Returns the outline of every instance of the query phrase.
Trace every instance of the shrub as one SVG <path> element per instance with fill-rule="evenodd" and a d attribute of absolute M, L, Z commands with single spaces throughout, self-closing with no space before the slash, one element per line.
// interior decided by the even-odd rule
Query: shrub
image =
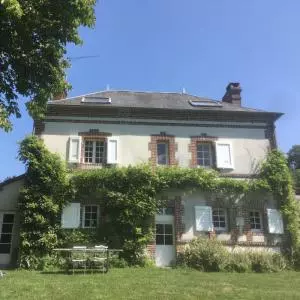
<path fill-rule="evenodd" d="M 266 272 L 277 272 L 285 269 L 286 265 L 285 260 L 282 255 L 278 253 L 258 252 L 249 252 L 248 254 L 251 261 L 251 267 L 253 272 L 263 273 Z"/>
<path fill-rule="evenodd" d="M 179 259 L 183 265 L 203 271 L 209 272 L 214 271 L 224 271 L 228 260 L 229 253 L 223 245 L 215 239 L 199 238 L 193 240 L 188 244 L 184 250 L 184 252 L 180 255 Z"/>
<path fill-rule="evenodd" d="M 201 238 L 193 239 L 189 244 L 187 244 L 183 252 L 178 255 L 177 264 L 180 266 L 193 268 L 202 271 L 210 272 L 213 271 L 217 272 L 222 271 L 237 272 L 241 273 L 246 272 L 255 272 L 259 273 L 268 272 L 276 272 L 281 271 L 287 268 L 287 263 L 285 259 L 281 254 L 262 251 L 249 251 L 229 252 L 220 242 L 215 239 Z"/>
<path fill-rule="evenodd" d="M 228 261 L 226 266 L 226 270 L 230 272 L 236 272 L 240 273 L 249 272 L 252 270 L 251 265 L 251 260 L 248 252 L 231 252 L 229 255 Z"/>

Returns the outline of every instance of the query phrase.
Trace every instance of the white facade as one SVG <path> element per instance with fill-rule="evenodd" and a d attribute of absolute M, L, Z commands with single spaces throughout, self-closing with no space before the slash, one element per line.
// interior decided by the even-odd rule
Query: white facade
<path fill-rule="evenodd" d="M 265 136 L 264 124 L 256 124 L 256 127 L 251 124 L 233 124 L 239 128 L 232 127 L 232 123 L 205 122 L 205 126 L 188 126 L 190 122 L 185 122 L 183 127 L 179 121 L 176 126 L 172 126 L 156 125 L 152 120 L 146 120 L 148 125 L 140 125 L 126 124 L 126 119 L 123 124 L 97 124 L 97 121 L 106 119 L 95 119 L 80 118 L 80 123 L 69 122 L 49 122 L 45 121 L 45 128 L 41 136 L 50 151 L 60 154 L 62 158 L 68 160 L 69 142 L 71 136 L 78 136 L 78 132 L 87 132 L 91 129 L 109 133 L 114 137 L 118 138 L 118 165 L 123 166 L 134 165 L 149 162 L 150 155 L 149 144 L 152 135 L 158 135 L 162 132 L 175 136 L 175 143 L 177 143 L 177 150 L 175 153 L 175 157 L 180 167 L 189 167 L 191 159 L 191 152 L 189 152 L 189 146 L 192 136 L 199 136 L 203 134 L 217 138 L 217 142 L 230 142 L 232 146 L 232 153 L 234 164 L 234 168 L 225 172 L 239 174 L 250 174 L 254 173 L 257 166 L 266 156 L 270 147 L 269 141 Z M 94 119 L 96 123 L 91 123 Z M 208 127 L 210 123 L 213 127 Z"/>

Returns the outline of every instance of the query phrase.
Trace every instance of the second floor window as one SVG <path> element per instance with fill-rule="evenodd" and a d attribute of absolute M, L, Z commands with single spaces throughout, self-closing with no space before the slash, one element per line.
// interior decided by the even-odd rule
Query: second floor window
<path fill-rule="evenodd" d="M 84 162 L 87 163 L 91 163 L 100 164 L 105 163 L 106 151 L 106 144 L 104 140 L 85 140 L 84 143 Z"/>
<path fill-rule="evenodd" d="M 209 143 L 198 143 L 197 146 L 197 165 L 203 167 L 212 167 L 212 145 Z"/>
<path fill-rule="evenodd" d="M 160 165 L 168 165 L 169 163 L 169 146 L 168 142 L 158 142 L 157 145 L 157 164 Z"/>

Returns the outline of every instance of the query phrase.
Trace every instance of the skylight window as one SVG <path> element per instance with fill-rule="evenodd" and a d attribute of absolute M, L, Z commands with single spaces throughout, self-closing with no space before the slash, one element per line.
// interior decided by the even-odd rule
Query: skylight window
<path fill-rule="evenodd" d="M 197 107 L 222 107 L 222 105 L 220 103 L 211 101 L 192 100 L 189 100 L 190 105 Z"/>
<path fill-rule="evenodd" d="M 111 104 L 111 98 L 105 97 L 83 97 L 81 101 L 81 103 L 86 104 Z"/>

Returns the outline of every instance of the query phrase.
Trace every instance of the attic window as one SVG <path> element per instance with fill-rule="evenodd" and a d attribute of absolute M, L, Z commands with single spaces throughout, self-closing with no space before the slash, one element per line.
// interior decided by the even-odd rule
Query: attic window
<path fill-rule="evenodd" d="M 201 101 L 193 100 L 189 100 L 190 105 L 197 107 L 222 107 L 222 105 L 220 103 L 211 101 Z"/>
<path fill-rule="evenodd" d="M 86 104 L 111 104 L 111 98 L 105 97 L 82 97 L 81 103 Z"/>

